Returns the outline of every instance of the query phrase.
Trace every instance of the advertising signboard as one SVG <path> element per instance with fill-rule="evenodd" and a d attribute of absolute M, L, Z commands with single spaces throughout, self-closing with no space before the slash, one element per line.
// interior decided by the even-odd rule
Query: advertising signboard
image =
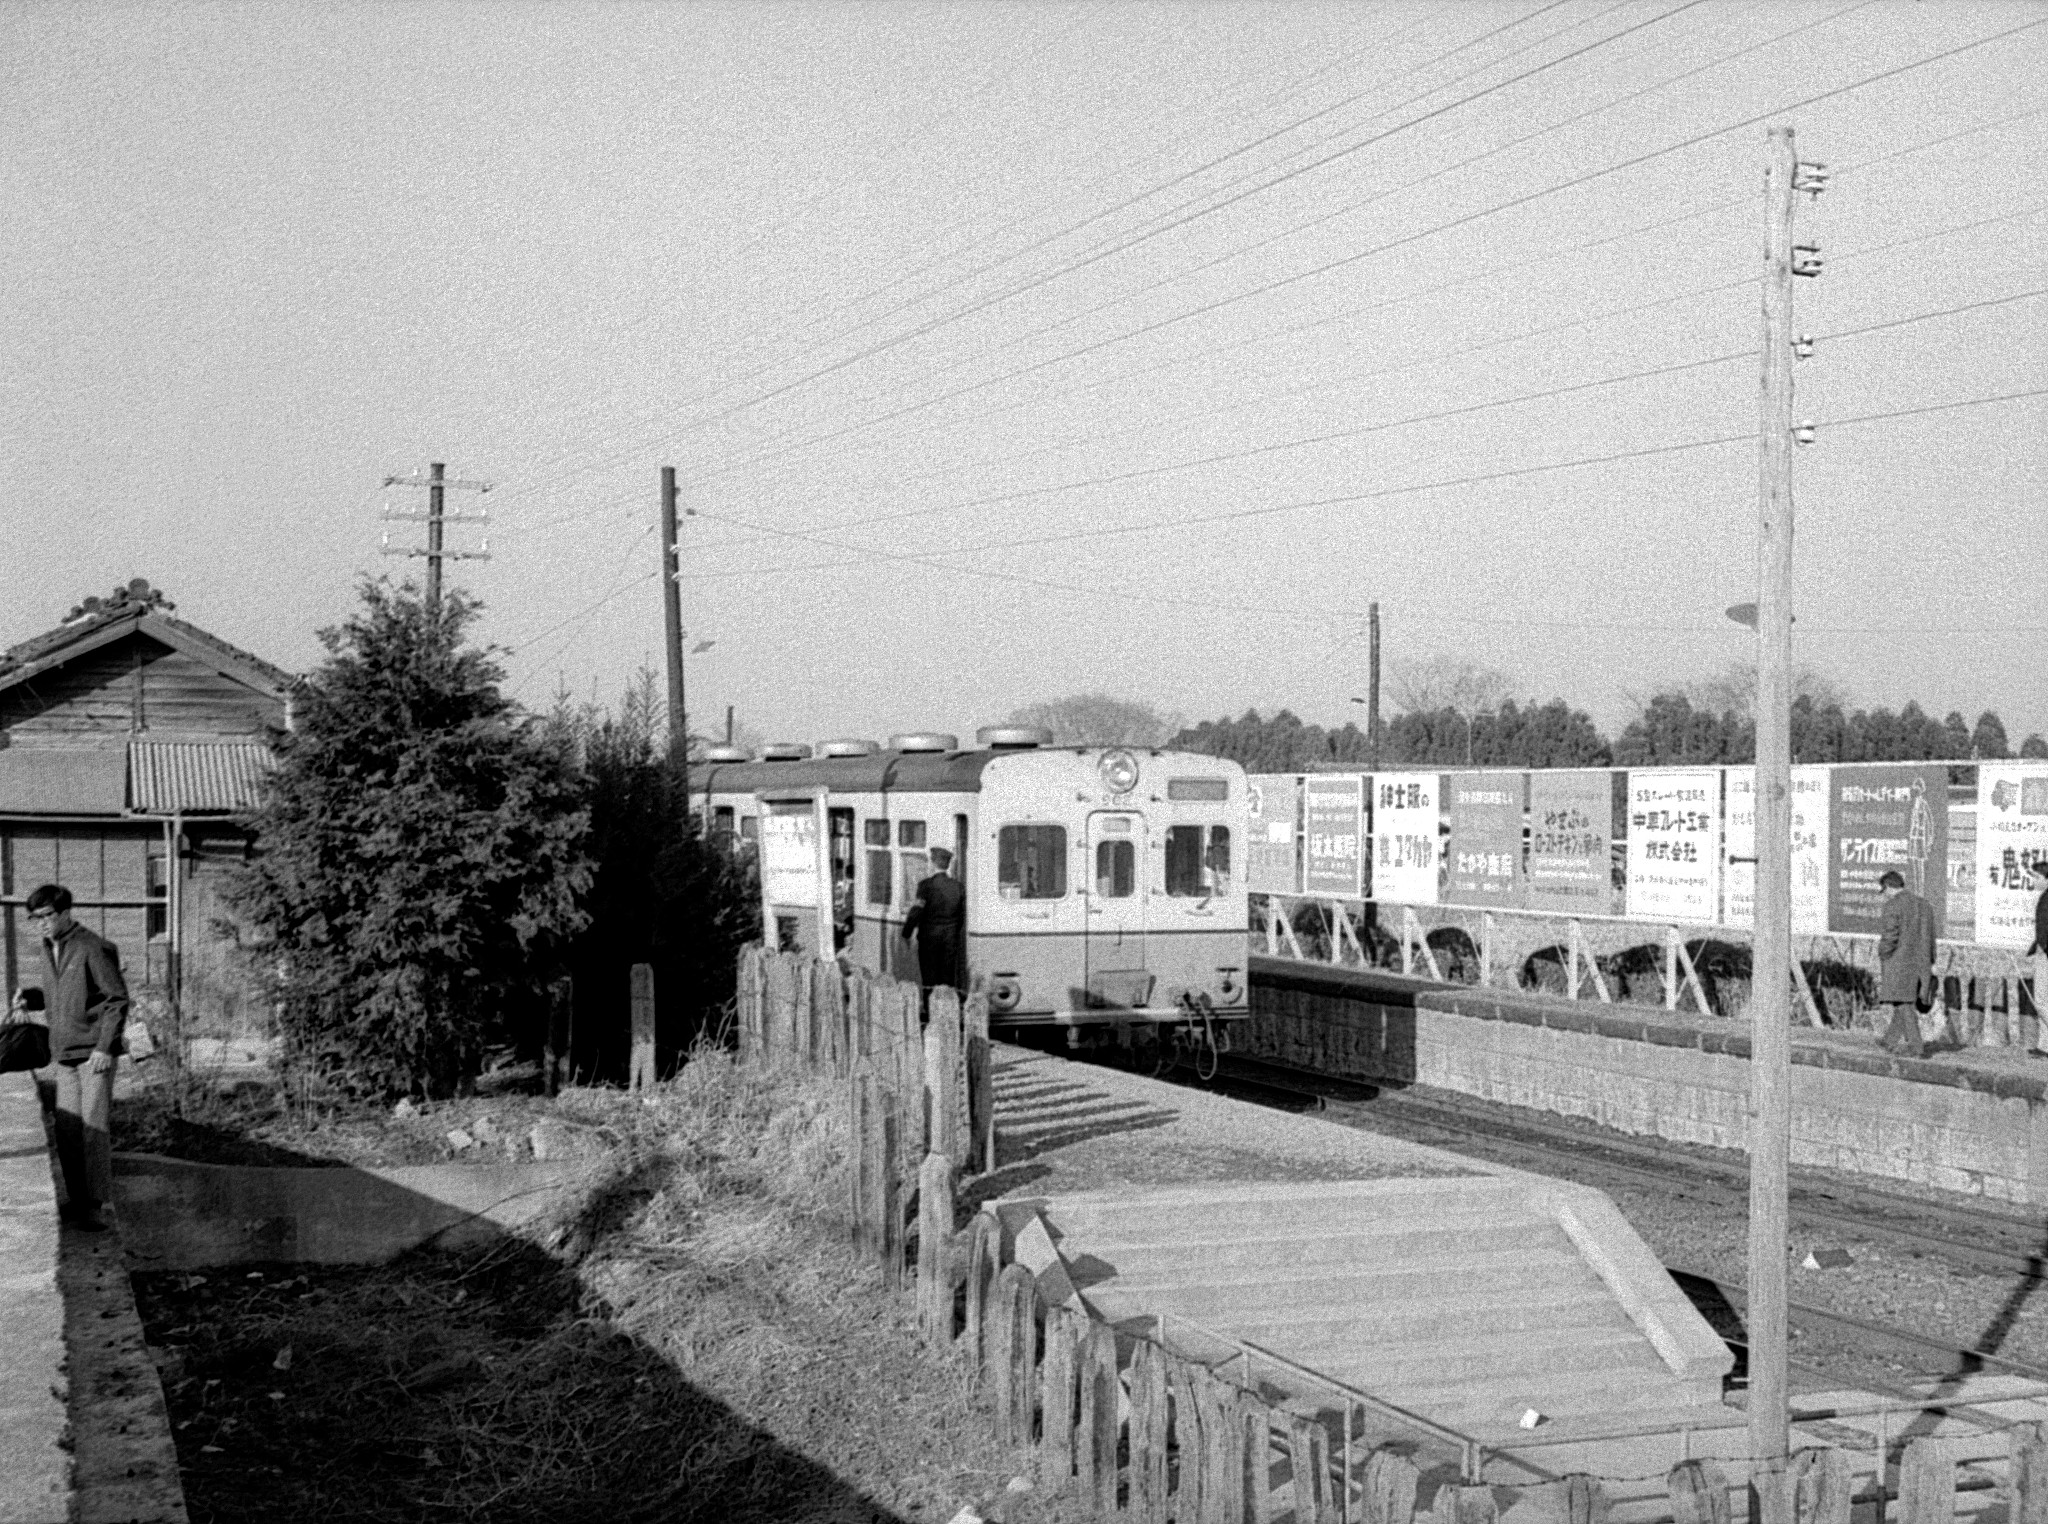
<path fill-rule="evenodd" d="M 770 904 L 788 907 L 815 907 L 818 897 L 817 832 L 815 810 L 811 801 L 769 803 L 762 817 L 760 849 L 764 896 Z"/>
<path fill-rule="evenodd" d="M 1249 811 L 1247 854 L 1248 891 L 1263 894 L 1297 894 L 1301 892 L 1301 869 L 1297 846 L 1301 792 L 1299 780 L 1294 775 L 1252 775 L 1247 778 Z"/>
<path fill-rule="evenodd" d="M 1522 906 L 1527 886 L 1523 866 L 1523 816 L 1528 777 L 1527 773 L 1451 773 L 1446 780 L 1450 826 L 1447 901 L 1457 904 L 1513 908 Z"/>
<path fill-rule="evenodd" d="M 1721 809 L 1719 795 L 1721 779 L 1718 769 L 1656 769 L 1631 769 L 1628 776 L 1627 915 L 1632 918 L 1701 923 L 1713 923 L 1718 916 Z"/>
<path fill-rule="evenodd" d="M 1792 841 L 1791 930 L 1796 934 L 1821 934 L 1828 930 L 1828 769 L 1824 766 L 1797 766 L 1792 769 Z M 1747 930 L 1753 924 L 1755 872 L 1754 767 L 1725 768 L 1724 839 L 1726 861 L 1723 924 Z"/>
<path fill-rule="evenodd" d="M 1833 768 L 1830 782 L 1832 893 L 1830 929 L 1840 932 L 1878 933 L 1882 914 L 1881 875 L 1897 869 L 1909 890 L 1928 900 L 1937 928 L 1946 927 L 1947 783 L 1945 766 L 1904 764 L 1873 767 Z"/>
<path fill-rule="evenodd" d="M 1972 941 L 1976 936 L 1976 821 L 1976 806 L 1951 802 L 1947 810 L 1946 921 L 1940 935 L 1951 940 Z"/>
<path fill-rule="evenodd" d="M 1529 782 L 1530 845 L 1527 892 L 1530 909 L 1588 915 L 1609 915 L 1615 910 L 1609 858 L 1613 832 L 1613 776 L 1605 770 L 1534 771 Z"/>
<path fill-rule="evenodd" d="M 1975 941 L 2024 950 L 2034 938 L 2034 909 L 2040 891 L 2028 888 L 2027 864 L 2048 860 L 2048 763 L 1985 762 L 1979 766 L 1975 853 Z"/>
<path fill-rule="evenodd" d="M 1303 894 L 1353 899 L 1362 897 L 1364 780 L 1358 775 L 1307 775 L 1303 780 Z"/>
<path fill-rule="evenodd" d="M 1372 898 L 1395 903 L 1432 904 L 1438 902 L 1439 804 L 1440 775 L 1435 773 L 1384 773 L 1371 776 L 1372 831 L 1373 851 L 1371 868 Z"/>

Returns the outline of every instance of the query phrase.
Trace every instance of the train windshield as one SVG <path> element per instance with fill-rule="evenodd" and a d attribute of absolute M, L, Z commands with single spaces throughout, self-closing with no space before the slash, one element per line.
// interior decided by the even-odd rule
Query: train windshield
<path fill-rule="evenodd" d="M 1135 891 L 1135 847 L 1129 839 L 1100 841 L 1097 845 L 1095 859 L 1096 895 L 1103 898 L 1129 898 Z"/>
<path fill-rule="evenodd" d="M 1001 826 L 998 837 L 998 886 L 1001 897 L 1013 899 L 1054 899 L 1066 894 L 1066 832 L 1063 826 L 1048 824 Z"/>
<path fill-rule="evenodd" d="M 1231 864 L 1230 830 L 1227 826 L 1173 825 L 1167 831 L 1165 853 L 1166 893 L 1171 896 L 1205 898 L 1229 893 Z"/>

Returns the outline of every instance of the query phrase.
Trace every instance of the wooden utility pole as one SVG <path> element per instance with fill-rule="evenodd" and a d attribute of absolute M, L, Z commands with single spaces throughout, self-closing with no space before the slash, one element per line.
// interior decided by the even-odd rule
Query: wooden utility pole
<path fill-rule="evenodd" d="M 677 556 L 678 544 L 677 491 L 675 467 L 663 466 L 660 473 L 661 487 L 662 572 L 665 636 L 667 659 L 669 735 L 671 755 L 680 761 L 687 759 L 687 716 L 685 698 L 684 657 Z"/>
<path fill-rule="evenodd" d="M 1381 673 L 1381 658 L 1379 604 L 1374 600 L 1369 606 L 1369 678 L 1368 701 L 1368 751 L 1371 768 L 1378 770 L 1381 759 L 1380 735 L 1381 731 L 1380 679 Z"/>
<path fill-rule="evenodd" d="M 1758 532 L 1755 878 L 1749 1140 L 1751 1167 L 1747 1310 L 1749 1435 L 1753 1517 L 1757 1524 L 1792 1524 L 1793 1510 L 1787 1475 L 1790 1436 L 1787 1405 L 1787 1251 L 1791 980 L 1790 628 L 1789 581 L 1793 528 L 1790 456 L 1793 443 L 1792 300 L 1795 252 L 1791 241 L 1797 172 L 1792 128 L 1771 128 L 1765 179 L 1766 239 L 1762 302 Z"/>
<path fill-rule="evenodd" d="M 489 492 L 489 483 L 446 479 L 444 462 L 430 463 L 428 478 L 386 476 L 384 486 L 427 486 L 430 495 L 425 513 L 415 510 L 393 511 L 387 507 L 382 517 L 387 521 L 425 522 L 427 526 L 427 547 L 391 547 L 387 530 L 383 554 L 427 559 L 426 600 L 429 610 L 438 612 L 441 603 L 443 579 L 442 563 L 446 560 L 490 560 L 487 539 L 477 551 L 450 551 L 445 549 L 445 525 L 450 522 L 486 522 L 488 511 L 448 514 L 445 509 L 445 491 L 450 488 Z"/>
<path fill-rule="evenodd" d="M 438 610 L 440 606 L 444 537 L 445 464 L 437 462 L 430 464 L 429 506 L 427 523 L 428 545 L 427 601 L 430 609 Z"/>

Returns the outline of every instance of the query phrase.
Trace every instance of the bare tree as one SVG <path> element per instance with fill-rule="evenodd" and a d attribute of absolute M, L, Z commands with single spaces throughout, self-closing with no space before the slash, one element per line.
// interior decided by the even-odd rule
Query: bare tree
<path fill-rule="evenodd" d="M 1392 692 L 1401 713 L 1432 713 L 1448 708 L 1471 714 L 1495 711 L 1514 693 L 1515 681 L 1503 670 L 1472 659 L 1439 654 L 1422 659 L 1392 664 L 1390 675 Z"/>
<path fill-rule="evenodd" d="M 1050 731 L 1055 745 L 1114 745 L 1161 746 L 1184 727 L 1184 717 L 1135 700 L 1122 699 L 1106 694 L 1081 694 L 1019 707 L 1008 716 L 1004 724 L 1041 727 Z"/>
<path fill-rule="evenodd" d="M 1737 661 L 1716 675 L 1665 685 L 1665 690 L 1681 693 L 1695 709 L 1718 715 L 1732 711 L 1741 720 L 1752 718 L 1757 684 L 1757 667 L 1753 661 Z M 1816 709 L 1847 705 L 1847 693 L 1839 683 L 1811 667 L 1800 667 L 1793 673 L 1793 696 L 1809 698 Z"/>

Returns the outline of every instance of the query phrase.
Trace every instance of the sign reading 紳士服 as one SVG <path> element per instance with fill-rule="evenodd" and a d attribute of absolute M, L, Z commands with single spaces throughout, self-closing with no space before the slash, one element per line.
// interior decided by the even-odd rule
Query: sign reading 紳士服
<path fill-rule="evenodd" d="M 1247 848 L 1247 886 L 1251 893 L 1291 895 L 1301 893 L 1301 870 L 1297 847 L 1300 795 L 1299 781 L 1292 775 L 1254 775 L 1247 778 L 1250 813 Z"/>
<path fill-rule="evenodd" d="M 1373 854 L 1371 868 L 1372 897 L 1376 900 L 1407 904 L 1433 904 L 1438 902 L 1439 775 L 1435 773 L 1386 773 L 1371 775 Z"/>
<path fill-rule="evenodd" d="M 1593 915 L 1610 915 L 1614 909 L 1610 860 L 1613 825 L 1613 776 L 1606 770 L 1536 771 L 1529 776 L 1530 853 L 1528 867 L 1528 904 L 1531 909 Z"/>
<path fill-rule="evenodd" d="M 770 904 L 789 907 L 816 906 L 818 897 L 817 834 L 813 805 L 807 801 L 800 803 L 770 803 L 761 820 L 761 866 L 764 896 Z"/>
<path fill-rule="evenodd" d="M 1522 862 L 1523 812 L 1527 773 L 1450 773 L 1446 782 L 1450 826 L 1447 900 L 1456 904 L 1520 907 L 1525 886 Z"/>
<path fill-rule="evenodd" d="M 1363 859 L 1363 780 L 1357 775 L 1307 775 L 1303 781 L 1303 871 L 1301 892 L 1307 895 L 1355 899 L 1361 898 Z"/>
<path fill-rule="evenodd" d="M 1798 934 L 1820 934 L 1828 930 L 1828 769 L 1823 766 L 1801 766 L 1791 769 L 1791 929 Z M 1750 928 L 1754 919 L 1755 839 L 1754 767 L 1725 768 L 1724 841 L 1726 857 L 1723 922 L 1731 927 Z"/>
<path fill-rule="evenodd" d="M 2034 914 L 2040 891 L 2030 886 L 2027 868 L 2029 863 L 2048 861 L 2048 763 L 1980 763 L 1976 824 L 1975 938 L 1979 943 L 2023 949 L 2032 944 L 2035 933 Z"/>
<path fill-rule="evenodd" d="M 1718 769 L 1633 769 L 1628 774 L 1627 915 L 1632 918 L 1708 923 L 1717 920 L 1721 814 Z"/>
<path fill-rule="evenodd" d="M 1947 783 L 1945 766 L 1895 766 L 1833 768 L 1830 782 L 1832 886 L 1831 929 L 1838 932 L 1879 932 L 1883 905 L 1880 877 L 1888 870 L 1899 871 L 1907 889 L 1928 901 L 1936 927 L 1945 927 Z"/>

